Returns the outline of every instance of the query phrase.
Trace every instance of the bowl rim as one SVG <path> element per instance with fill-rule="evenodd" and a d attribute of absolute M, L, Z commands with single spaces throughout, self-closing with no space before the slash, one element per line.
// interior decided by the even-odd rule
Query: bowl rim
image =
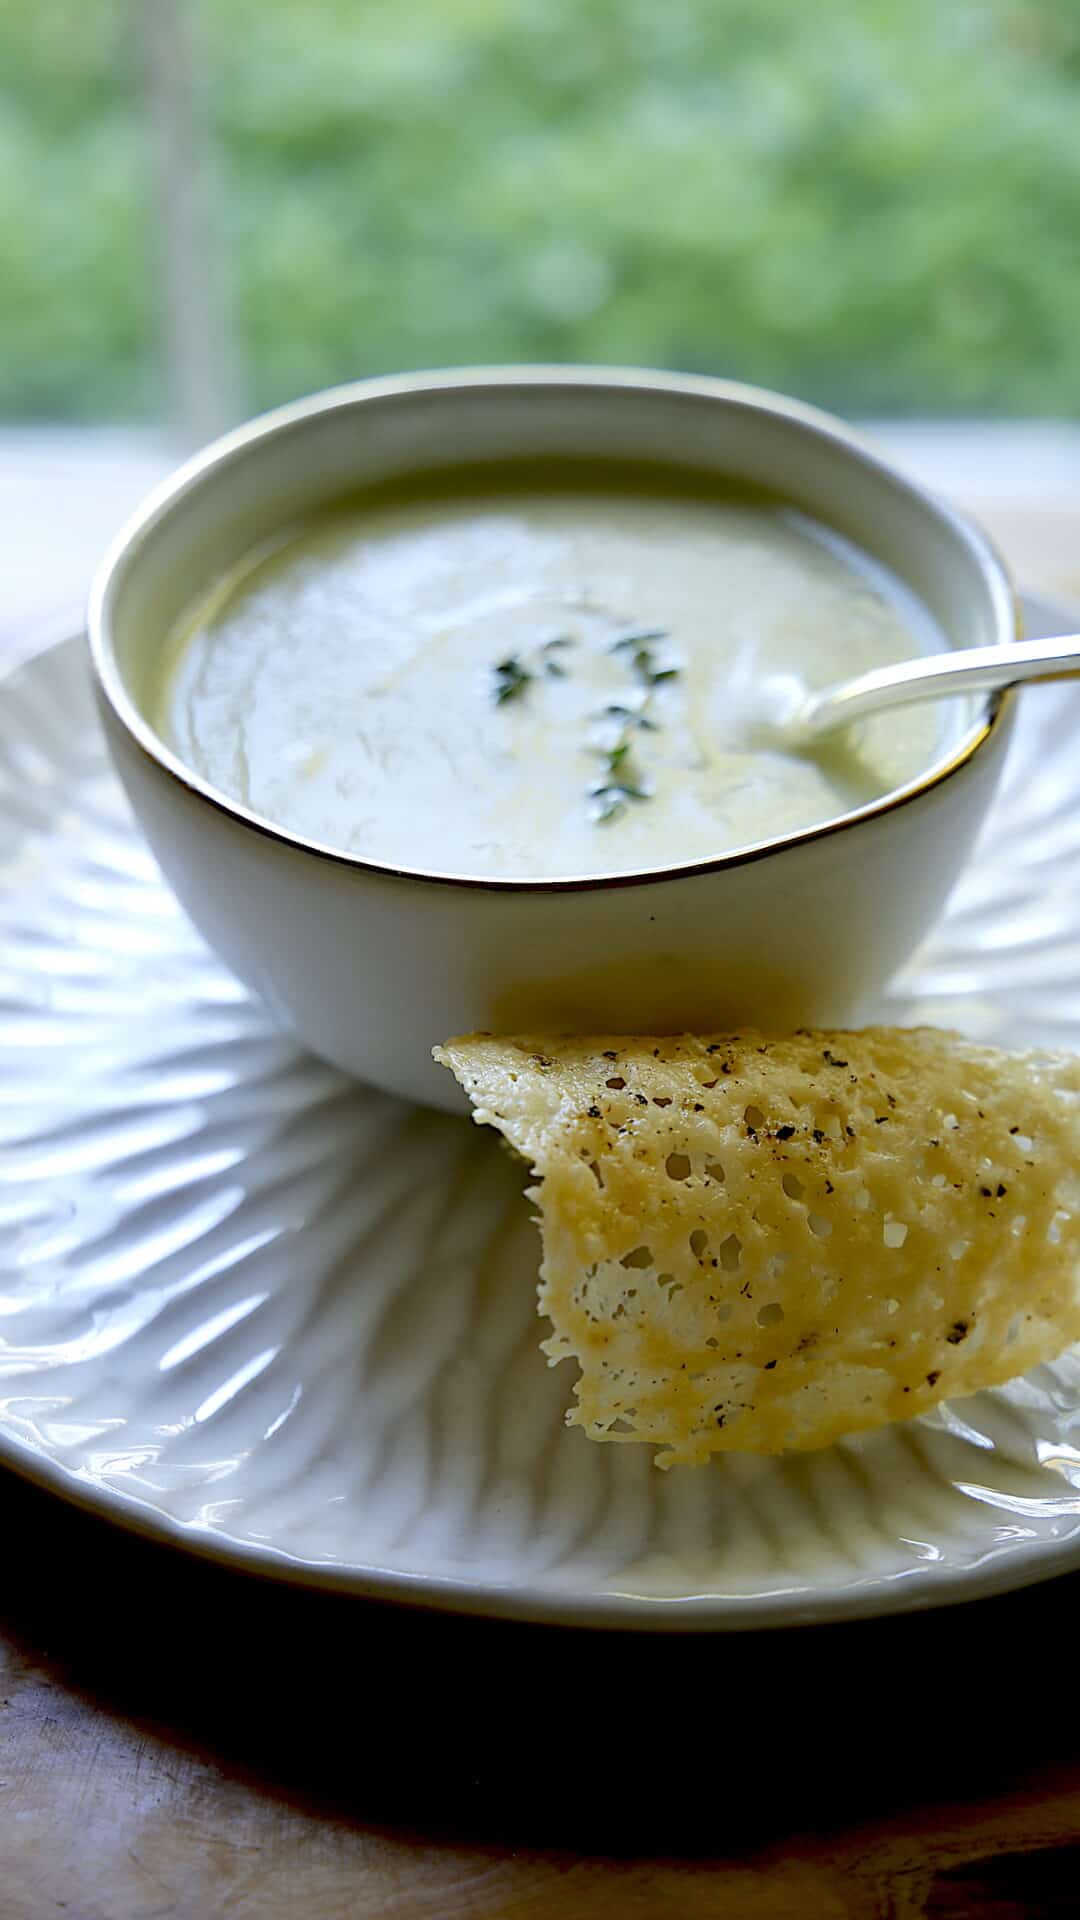
<path fill-rule="evenodd" d="M 985 582 L 998 623 L 1017 640 L 1023 632 L 1018 594 L 1003 560 L 986 534 L 962 514 L 879 456 L 855 429 L 824 410 L 765 388 L 713 376 L 618 366 L 508 363 L 411 372 L 365 378 L 318 391 L 255 416 L 197 451 L 147 494 L 110 543 L 93 577 L 87 609 L 87 633 L 92 674 L 99 700 L 140 754 L 182 789 L 240 827 L 299 854 L 378 878 L 504 894 L 585 892 L 653 885 L 741 868 L 849 830 L 907 807 L 964 769 L 999 729 L 1014 697 L 1012 688 L 989 696 L 979 720 L 952 748 L 911 780 L 858 807 L 821 822 L 694 861 L 602 874 L 562 876 L 489 876 L 412 867 L 355 854 L 288 829 L 221 792 L 174 753 L 146 720 L 125 686 L 111 641 L 111 612 L 128 564 L 175 508 L 211 476 L 249 455 L 251 449 L 325 414 L 346 411 L 369 402 L 429 394 L 538 387 L 680 394 L 786 419 L 829 442 L 930 513 L 968 557 Z"/>

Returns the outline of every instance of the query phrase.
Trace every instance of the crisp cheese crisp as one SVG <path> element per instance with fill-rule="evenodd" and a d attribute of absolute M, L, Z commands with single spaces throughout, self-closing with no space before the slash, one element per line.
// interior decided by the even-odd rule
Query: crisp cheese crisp
<path fill-rule="evenodd" d="M 461 1038 L 436 1051 L 475 1102 L 477 1120 L 495 1126 L 534 1169 L 544 1251 L 538 1304 L 555 1329 L 543 1345 L 552 1362 L 574 1358 L 581 1372 L 570 1420 L 596 1439 L 652 1445 L 659 1465 L 701 1462 L 722 1449 L 770 1452 L 819 1446 L 1010 1379 L 1080 1338 L 1080 1059 L 1069 1055 L 1004 1053 L 929 1029 L 768 1035 L 751 1032 L 680 1038 Z"/>

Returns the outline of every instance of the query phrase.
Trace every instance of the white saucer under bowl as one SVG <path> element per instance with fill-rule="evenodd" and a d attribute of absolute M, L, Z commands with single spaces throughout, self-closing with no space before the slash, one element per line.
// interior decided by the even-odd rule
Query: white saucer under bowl
<path fill-rule="evenodd" d="M 314 1585 L 492 1615 L 641 1628 L 743 1628 L 878 1614 L 1005 1590 L 1080 1564 L 1080 1350 L 1014 1385 L 819 1454 L 766 1460 L 727 1456 L 701 1471 L 655 1472 L 646 1449 L 599 1448 L 562 1424 L 573 1374 L 544 1364 L 534 1300 L 538 1247 L 517 1168 L 485 1131 L 357 1088 L 283 1038 L 189 928 L 159 877 L 106 763 L 78 640 L 28 659 L 0 686 L 0 1461 L 50 1489 L 127 1525 L 229 1564 Z M 1080 689 L 1026 691 L 1004 787 L 944 923 L 874 1014 L 944 1024 L 1002 1043 L 1080 1046 Z M 1028 608 L 1029 632 L 1068 630 L 1069 616 L 1036 603 Z"/>

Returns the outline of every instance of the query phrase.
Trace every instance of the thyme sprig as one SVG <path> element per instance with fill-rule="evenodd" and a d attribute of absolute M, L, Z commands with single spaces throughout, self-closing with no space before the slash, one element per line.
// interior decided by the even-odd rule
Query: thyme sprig
<path fill-rule="evenodd" d="M 655 651 L 656 646 L 669 640 L 668 633 L 660 628 L 625 632 L 610 647 L 611 652 L 624 656 L 644 690 L 633 705 L 622 702 L 611 702 L 595 717 L 602 722 L 613 723 L 620 729 L 615 743 L 600 749 L 606 761 L 605 777 L 590 789 L 595 820 L 605 822 L 618 818 L 625 811 L 628 802 L 648 799 L 652 796 L 631 756 L 631 733 L 659 731 L 658 723 L 649 710 L 655 688 L 677 676 L 680 669 L 670 664 L 660 664 Z"/>
<path fill-rule="evenodd" d="M 655 650 L 670 638 L 663 629 L 628 630 L 609 645 L 609 651 L 624 657 L 641 690 L 627 700 L 611 701 L 592 716 L 600 735 L 590 743 L 603 762 L 601 776 L 587 789 L 595 822 L 610 822 L 620 817 L 631 803 L 651 799 L 652 792 L 633 756 L 633 736 L 659 730 L 659 723 L 649 709 L 656 689 L 679 676 L 679 666 L 665 662 Z M 573 635 L 559 632 L 522 657 L 510 655 L 493 668 L 492 696 L 497 706 L 523 697 L 530 685 L 544 677 L 565 678 L 569 669 L 560 656 L 579 643 Z"/>

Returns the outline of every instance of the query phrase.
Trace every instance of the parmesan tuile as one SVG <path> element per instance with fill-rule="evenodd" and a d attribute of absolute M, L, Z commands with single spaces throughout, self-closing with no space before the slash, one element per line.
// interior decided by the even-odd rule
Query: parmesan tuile
<path fill-rule="evenodd" d="M 534 1169 L 543 1248 L 538 1305 L 555 1330 L 543 1344 L 552 1364 L 573 1357 L 581 1372 L 568 1421 L 595 1439 L 653 1445 L 658 1465 L 699 1464 L 721 1450 L 764 1452 L 814 1448 L 1007 1381 L 1080 1339 L 1080 1059 L 1069 1054 L 1010 1054 L 931 1029 L 858 1031 L 582 1038 L 463 1036 L 434 1051 L 474 1101 L 476 1121 L 496 1127 Z"/>

